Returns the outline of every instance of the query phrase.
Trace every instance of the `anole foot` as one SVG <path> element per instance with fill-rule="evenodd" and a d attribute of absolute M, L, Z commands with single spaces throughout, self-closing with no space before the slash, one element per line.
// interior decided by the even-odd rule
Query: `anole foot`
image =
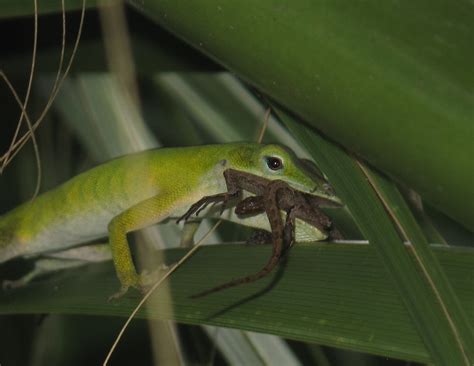
<path fill-rule="evenodd" d="M 130 287 L 136 288 L 138 290 L 143 294 L 147 293 L 152 286 L 160 279 L 164 271 L 166 271 L 169 267 L 163 263 L 157 270 L 151 271 L 144 270 L 138 277 L 137 281 L 132 284 L 123 284 L 118 292 L 109 297 L 108 302 L 113 301 L 118 299 L 125 295 Z"/>
<path fill-rule="evenodd" d="M 26 284 L 26 282 L 21 279 L 17 280 L 4 280 L 1 285 L 1 287 L 3 290 L 7 290 L 24 287 Z"/>
<path fill-rule="evenodd" d="M 2 289 L 5 290 L 15 289 L 19 288 L 24 287 L 30 283 L 32 279 L 38 276 L 41 272 L 36 268 L 31 271 L 25 275 L 15 280 L 4 280 L 1 284 Z"/>
<path fill-rule="evenodd" d="M 113 302 L 119 299 L 124 296 L 127 292 L 130 286 L 126 285 L 122 285 L 120 288 L 120 290 L 112 295 L 108 297 L 108 302 Z"/>

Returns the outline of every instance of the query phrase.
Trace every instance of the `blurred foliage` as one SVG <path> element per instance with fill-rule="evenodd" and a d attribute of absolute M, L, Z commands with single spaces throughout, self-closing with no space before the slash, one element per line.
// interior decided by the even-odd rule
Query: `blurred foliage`
<path fill-rule="evenodd" d="M 426 363 L 462 359 L 429 286 L 418 273 L 419 265 L 405 252 L 389 217 L 373 199 L 363 178 L 348 167 L 350 157 L 329 152 L 341 150 L 309 127 L 318 127 L 327 137 L 404 183 L 402 192 L 414 187 L 426 199 L 400 215 L 407 220 L 433 271 L 455 319 L 467 319 L 462 337 L 473 330 L 472 250 L 468 248 L 429 248 L 423 236 L 450 245 L 472 246 L 472 202 L 472 150 L 473 80 L 470 72 L 472 61 L 472 4 L 462 1 L 453 5 L 441 0 L 425 4 L 358 2 L 347 4 L 320 1 L 229 3 L 223 4 L 210 0 L 194 4 L 178 1 L 130 2 L 151 20 L 128 8 L 127 18 L 139 91 L 139 107 L 133 104 L 120 76 L 107 73 L 109 61 L 100 14 L 88 9 L 81 43 L 70 75 L 37 135 L 43 164 L 43 191 L 98 163 L 126 152 L 153 146 L 177 146 L 256 139 L 269 99 L 286 107 L 296 124 L 289 132 L 272 116 L 264 141 L 288 144 L 301 157 L 314 157 L 350 208 L 329 212 L 348 239 L 370 238 L 371 246 L 321 244 L 294 248 L 286 264 L 275 276 L 255 284 L 226 291 L 193 304 L 186 296 L 212 282 L 219 283 L 239 274 L 252 272 L 268 256 L 267 249 L 236 246 L 206 247 L 170 279 L 172 301 L 161 291 L 154 296 L 160 307 L 146 309 L 152 318 L 174 318 L 181 323 L 208 324 L 203 328 L 179 324 L 173 346 L 182 364 L 273 364 L 284 359 L 286 364 L 404 364 L 387 356 Z M 0 364 L 80 364 L 101 362 L 123 319 L 80 315 L 128 315 L 137 299 L 133 294 L 116 305 L 104 301 L 118 286 L 110 263 L 55 274 L 20 290 L 0 294 L 1 314 L 54 313 L 45 317 L 28 315 L 0 316 L 1 329 Z M 31 56 L 33 25 L 32 13 L 32 1 L 7 0 L 0 5 L 0 34 L 7 34 L 0 56 L 0 68 L 11 78 L 20 95 L 24 95 Z M 29 112 L 33 118 L 38 116 L 48 96 L 59 59 L 62 30 L 57 1 L 39 1 L 39 27 L 37 70 Z M 29 198 L 34 190 L 35 168 L 31 146 L 27 146 L 0 178 L 0 209 L 2 213 Z M 170 327 L 168 321 L 150 324 L 136 319 L 111 362 L 116 365 L 139 359 L 144 364 L 160 361 L 146 330 Z M 3 153 L 11 138 L 20 111 L 6 88 L 0 88 L 3 126 L 0 141 Z M 218 242 L 244 240 L 250 233 L 227 224 L 213 240 Z M 0 266 L 0 279 L 15 277 L 31 265 L 31 261 L 19 260 Z M 66 55 L 70 55 L 80 17 L 78 12 L 68 13 Z M 178 245 L 179 235 L 173 226 L 160 231 L 166 245 Z M 209 327 L 211 325 L 264 332 L 299 341 L 288 342 L 276 337 Z M 257 294 L 274 280 L 278 280 L 271 290 L 242 303 L 236 301 Z M 167 262 L 182 256 L 182 250 L 165 250 Z M 68 9 L 79 9 L 80 1 L 66 2 Z M 223 66 L 235 72 L 246 83 L 223 71 Z M 420 225 L 412 223 L 412 212 Z M 173 314 L 165 309 L 172 303 Z"/>

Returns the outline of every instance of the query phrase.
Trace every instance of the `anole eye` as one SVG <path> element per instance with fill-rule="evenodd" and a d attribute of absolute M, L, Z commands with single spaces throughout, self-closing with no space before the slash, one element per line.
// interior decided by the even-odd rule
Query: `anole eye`
<path fill-rule="evenodd" d="M 283 168 L 283 164 L 281 160 L 281 159 L 274 157 L 267 157 L 266 160 L 267 166 L 272 170 L 279 170 Z"/>

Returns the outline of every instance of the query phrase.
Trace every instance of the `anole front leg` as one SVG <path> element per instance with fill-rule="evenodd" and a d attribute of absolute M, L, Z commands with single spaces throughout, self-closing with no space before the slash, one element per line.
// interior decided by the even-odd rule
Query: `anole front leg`
<path fill-rule="evenodd" d="M 134 287 L 143 290 L 156 281 L 155 276 L 158 272 L 145 275 L 139 275 L 136 270 L 131 254 L 127 239 L 127 233 L 140 229 L 161 221 L 168 216 L 179 206 L 180 197 L 174 197 L 164 193 L 147 199 L 131 207 L 112 219 L 108 227 L 109 233 L 109 242 L 116 271 L 121 284 L 121 288 L 119 292 L 113 295 L 111 298 L 118 298 L 127 292 L 129 287 Z"/>
<path fill-rule="evenodd" d="M 158 222 L 167 217 L 174 211 L 179 204 L 179 197 L 173 197 L 161 191 L 161 194 L 136 204 L 115 217 L 109 224 L 109 235 L 112 254 L 118 277 L 121 283 L 121 290 L 112 297 L 116 298 L 122 296 L 131 287 L 142 289 L 154 282 L 154 274 L 145 276 L 137 274 L 132 258 L 126 235 L 131 232 Z M 205 197 L 194 204 L 178 221 L 187 219 L 194 213 L 198 214 L 204 208 L 211 203 L 222 202 L 222 212 L 230 200 L 240 197 L 243 189 L 256 194 L 262 194 L 269 180 L 251 174 L 230 169 L 223 171 L 228 192 Z"/>

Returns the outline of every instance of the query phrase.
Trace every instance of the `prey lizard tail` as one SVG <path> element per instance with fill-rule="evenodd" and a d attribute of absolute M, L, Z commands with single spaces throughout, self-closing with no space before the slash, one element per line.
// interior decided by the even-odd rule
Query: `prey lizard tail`
<path fill-rule="evenodd" d="M 289 187 L 285 182 L 278 180 L 274 180 L 269 185 L 268 189 L 264 194 L 264 206 L 272 231 L 273 246 L 272 255 L 266 264 L 261 270 L 254 274 L 232 280 L 228 282 L 193 295 L 190 298 L 198 298 L 216 292 L 243 284 L 254 282 L 268 275 L 276 266 L 279 262 L 285 247 L 292 243 L 285 243 L 283 238 L 285 229 L 278 205 L 278 190 Z M 292 236 L 294 238 L 294 231 Z"/>

